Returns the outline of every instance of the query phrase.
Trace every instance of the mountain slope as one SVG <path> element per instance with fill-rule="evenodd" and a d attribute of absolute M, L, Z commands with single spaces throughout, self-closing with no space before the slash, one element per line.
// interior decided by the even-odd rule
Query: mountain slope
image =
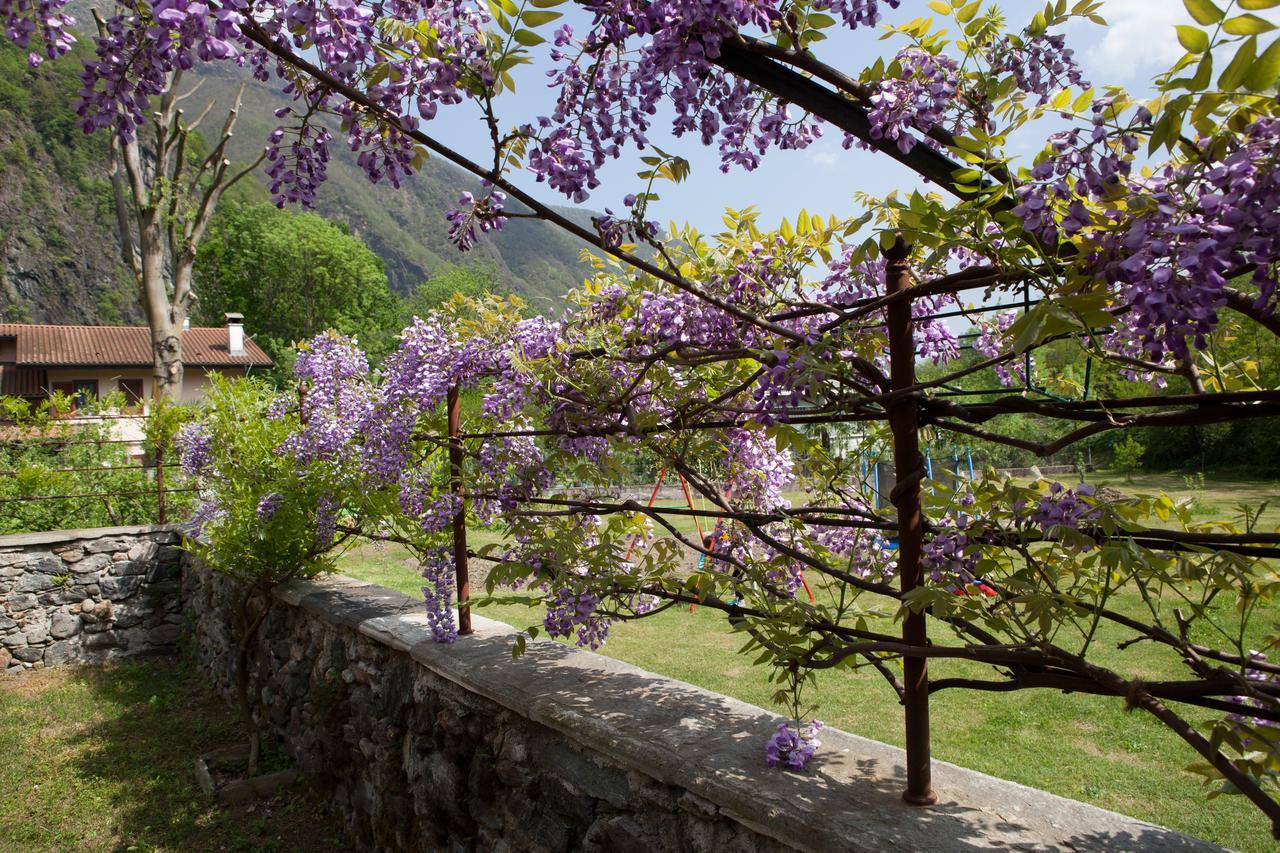
<path fill-rule="evenodd" d="M 0 45 L 0 319 L 24 322 L 102 323 L 141 322 L 141 313 L 131 275 L 120 261 L 108 175 L 106 136 L 85 137 L 76 126 L 74 110 L 80 60 L 72 56 L 29 70 L 22 52 L 6 42 Z M 400 189 L 370 184 L 336 136 L 327 182 L 318 195 L 317 213 L 347 226 L 383 260 L 391 290 L 404 294 L 448 264 L 489 262 L 496 266 L 505 287 L 532 299 L 535 310 L 556 310 L 564 293 L 581 282 L 587 268 L 579 259 L 582 244 L 552 226 L 532 220 L 511 220 L 502 233 L 487 235 L 467 254 L 448 243 L 446 214 L 463 191 L 479 192 L 479 181 L 435 158 Z M 248 79 L 241 114 L 230 149 L 235 160 L 253 160 L 277 122 L 272 112 L 286 101 L 279 93 Z M 210 66 L 198 78 L 188 74 L 184 87 L 199 83 L 197 93 L 187 101 L 187 114 L 195 117 L 211 100 L 215 105 L 202 129 L 215 131 L 245 76 L 233 66 Z M 236 195 L 265 200 L 265 175 L 258 175 Z M 589 212 L 565 210 L 575 221 L 588 221 Z"/>
<path fill-rule="evenodd" d="M 392 290 L 403 294 L 446 264 L 478 261 L 495 263 L 507 287 L 527 296 L 557 301 L 569 289 L 579 284 L 587 268 L 578 259 L 583 244 L 553 226 L 532 220 L 510 220 L 502 232 L 484 236 L 469 253 L 459 251 L 448 242 L 446 212 L 455 207 L 461 191 L 480 192 L 480 181 L 438 158 L 429 159 L 422 170 L 397 189 L 371 183 L 343 146 L 341 134 L 335 129 L 334 151 L 327 168 L 328 178 L 317 195 L 316 211 L 330 220 L 344 223 L 383 259 Z M 210 116 L 217 116 L 231 104 L 242 81 L 246 85 L 240 117 L 231 147 L 234 158 L 244 160 L 254 158 L 277 123 L 273 110 L 288 103 L 285 97 L 253 80 L 245 80 L 233 66 L 210 65 L 203 67 L 198 91 L 191 101 L 193 115 L 212 100 L 216 105 Z M 591 214 L 568 209 L 568 215 L 583 221 Z"/>
<path fill-rule="evenodd" d="M 21 322 L 106 323 L 137 322 L 142 318 L 132 278 L 120 258 L 107 173 L 108 148 L 104 137 L 87 137 L 76 127 L 72 99 L 78 87 L 79 60 L 48 63 L 36 72 L 27 67 L 25 53 L 6 43 L 0 49 L 0 319 Z"/>

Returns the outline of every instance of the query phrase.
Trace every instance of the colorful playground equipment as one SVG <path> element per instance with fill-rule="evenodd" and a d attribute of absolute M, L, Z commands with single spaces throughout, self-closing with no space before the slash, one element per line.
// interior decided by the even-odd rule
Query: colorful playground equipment
<path fill-rule="evenodd" d="M 880 451 L 874 450 L 859 453 L 860 486 L 859 491 L 870 506 L 877 509 L 887 504 L 894 476 L 891 464 L 880 462 Z M 936 477 L 932 451 L 926 447 L 924 451 L 927 478 L 932 483 L 949 481 L 953 487 L 958 487 L 964 478 L 971 482 L 975 477 L 971 446 L 952 445 L 951 466 L 943 470 Z"/>

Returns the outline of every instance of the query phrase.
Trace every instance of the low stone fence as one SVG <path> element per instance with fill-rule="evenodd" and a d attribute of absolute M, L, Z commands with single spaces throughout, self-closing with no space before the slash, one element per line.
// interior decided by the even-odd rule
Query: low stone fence
<path fill-rule="evenodd" d="M 1018 849 L 1208 851 L 1217 848 L 1153 825 L 937 761 L 934 776 L 942 802 L 931 808 L 912 808 L 901 802 L 905 773 L 901 750 L 835 730 L 824 730 L 820 758 L 803 774 L 767 768 L 762 747 L 781 719 L 767 711 L 585 651 L 550 642 L 531 642 L 524 657 L 512 659 L 513 629 L 476 616 L 477 633 L 448 646 L 433 643 L 421 603 L 389 590 L 337 576 L 280 587 L 255 644 L 252 677 L 256 716 L 279 737 L 303 769 L 327 786 L 360 847 L 373 850 L 530 851 L 838 851 Z M 232 616 L 238 596 L 233 581 L 190 566 L 183 581 L 184 608 L 194 615 L 195 652 L 222 693 L 233 694 L 234 654 Z"/>
<path fill-rule="evenodd" d="M 96 663 L 125 655 L 172 651 L 181 633 L 180 575 L 183 556 L 177 532 L 167 527 L 142 526 L 60 531 L 0 536 L 0 673 L 72 662 Z"/>

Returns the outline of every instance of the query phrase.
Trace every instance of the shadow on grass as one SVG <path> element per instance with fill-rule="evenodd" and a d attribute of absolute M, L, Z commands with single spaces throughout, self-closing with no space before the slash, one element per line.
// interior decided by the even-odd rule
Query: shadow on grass
<path fill-rule="evenodd" d="M 18 849 L 149 850 L 344 850 L 340 820 L 327 812 L 318 793 L 305 783 L 246 809 L 219 806 L 204 795 L 194 779 L 194 757 L 242 738 L 235 715 L 189 666 L 173 659 L 150 659 L 101 668 L 81 668 L 46 674 L 28 690 L 18 685 L 20 700 L 7 709 L 36 722 L 36 730 L 20 740 L 18 760 L 32 768 L 41 768 L 46 753 L 60 756 L 50 771 L 53 791 L 28 796 L 32 820 L 19 829 L 23 837 L 8 839 Z"/>

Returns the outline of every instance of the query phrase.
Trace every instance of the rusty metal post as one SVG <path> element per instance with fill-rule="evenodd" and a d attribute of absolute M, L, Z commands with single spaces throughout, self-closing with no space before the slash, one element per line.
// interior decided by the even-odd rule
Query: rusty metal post
<path fill-rule="evenodd" d="M 923 476 L 923 460 L 919 447 L 919 424 L 915 398 L 905 397 L 891 404 L 888 411 L 893 440 L 896 481 L 891 497 L 896 509 L 898 524 L 898 570 L 901 590 L 905 593 L 923 584 L 922 562 L 923 536 L 920 482 Z M 911 805 L 931 805 L 938 800 L 931 783 L 928 676 L 927 659 L 922 657 L 905 657 L 904 668 L 907 787 L 902 798 Z M 915 385 L 915 348 L 910 300 L 900 300 L 886 308 L 890 365 L 891 389 L 896 391 Z M 891 295 L 909 289 L 908 246 L 900 239 L 887 251 L 886 292 Z M 921 647 L 927 643 L 926 614 L 914 611 L 905 617 L 902 637 L 907 645 Z"/>
<path fill-rule="evenodd" d="M 158 523 L 163 524 L 167 523 L 166 500 L 164 470 L 164 451 L 162 447 L 157 446 L 155 452 L 156 476 L 158 507 Z"/>
<path fill-rule="evenodd" d="M 465 515 L 465 501 L 462 471 L 464 458 L 460 424 L 460 405 L 458 388 L 453 387 L 448 390 L 447 409 L 451 491 L 458 499 L 458 511 L 453 520 L 454 553 L 459 620 L 458 634 L 463 635 L 473 633 L 470 608 L 467 604 L 470 597 L 470 587 Z"/>

